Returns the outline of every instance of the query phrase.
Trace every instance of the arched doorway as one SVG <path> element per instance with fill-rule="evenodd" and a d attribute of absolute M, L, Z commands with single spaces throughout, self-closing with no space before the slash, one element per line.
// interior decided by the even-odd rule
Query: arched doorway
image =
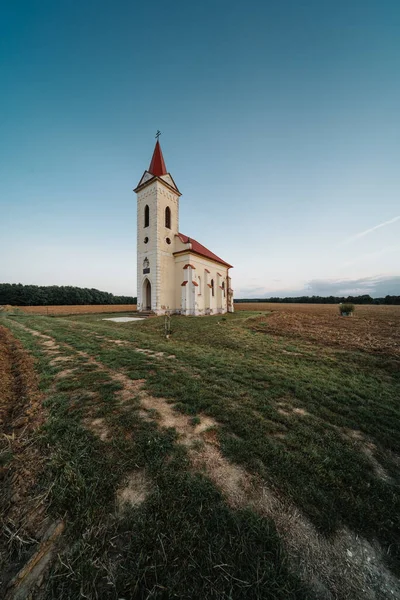
<path fill-rule="evenodd" d="M 150 281 L 146 278 L 144 281 L 143 286 L 143 306 L 144 310 L 151 310 L 151 285 Z"/>

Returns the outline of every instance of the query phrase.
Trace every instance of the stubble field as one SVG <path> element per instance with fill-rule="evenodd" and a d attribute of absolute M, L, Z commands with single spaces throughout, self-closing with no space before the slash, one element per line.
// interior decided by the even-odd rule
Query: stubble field
<path fill-rule="evenodd" d="M 255 330 L 268 332 L 268 333 L 317 342 L 323 345 L 335 345 L 341 348 L 370 351 L 400 357 L 400 306 L 370 305 L 356 305 L 354 314 L 350 317 L 341 317 L 337 305 L 269 303 L 239 303 L 234 306 L 236 311 L 246 311 L 250 310 L 269 313 L 265 317 L 261 316 L 254 325 Z"/>
<path fill-rule="evenodd" d="M 399 307 L 357 307 L 353 318 L 340 318 L 336 306 L 250 305 L 251 311 L 238 304 L 234 315 L 194 318 L 172 317 L 172 335 L 166 340 L 163 317 L 122 324 L 102 320 L 107 314 L 81 314 L 53 317 L 25 314 L 0 316 L 0 390 L 3 394 L 2 483 L 2 531 L 0 539 L 0 580 L 10 599 L 29 594 L 47 600 L 85 598 L 149 598 L 363 600 L 386 600 L 400 597 L 400 358 L 398 353 Z"/>
<path fill-rule="evenodd" d="M 28 306 L 6 307 L 11 312 L 15 309 L 26 314 L 39 315 L 43 315 L 62 316 L 78 314 L 109 313 L 114 313 L 132 311 L 136 311 L 136 305 L 66 305 L 62 306 L 56 305 L 50 305 L 46 306 Z"/>

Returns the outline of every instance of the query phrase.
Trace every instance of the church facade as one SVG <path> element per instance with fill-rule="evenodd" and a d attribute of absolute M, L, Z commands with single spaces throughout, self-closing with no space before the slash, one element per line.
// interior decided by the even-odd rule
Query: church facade
<path fill-rule="evenodd" d="M 150 311 L 158 315 L 168 312 L 186 315 L 204 315 L 233 312 L 233 294 L 229 270 L 232 266 L 217 256 L 197 241 L 179 232 L 179 199 L 181 195 L 172 177 L 167 171 L 160 144 L 157 140 L 150 166 L 144 173 L 135 191 L 137 195 L 137 310 L 141 312 Z"/>

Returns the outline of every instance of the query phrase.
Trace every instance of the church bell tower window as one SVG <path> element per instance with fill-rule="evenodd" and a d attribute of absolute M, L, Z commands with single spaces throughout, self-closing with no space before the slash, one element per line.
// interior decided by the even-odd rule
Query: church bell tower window
<path fill-rule="evenodd" d="M 149 206 L 147 205 L 145 206 L 144 215 L 144 226 L 145 228 L 149 226 Z"/>
<path fill-rule="evenodd" d="M 171 229 L 171 211 L 169 207 L 166 207 L 165 212 L 165 227 Z"/>

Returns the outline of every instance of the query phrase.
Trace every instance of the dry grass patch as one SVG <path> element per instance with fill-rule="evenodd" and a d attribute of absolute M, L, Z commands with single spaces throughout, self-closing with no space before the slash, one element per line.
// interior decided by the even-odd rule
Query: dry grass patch
<path fill-rule="evenodd" d="M 86 428 L 90 430 L 103 441 L 106 441 L 110 439 L 110 432 L 109 428 L 106 423 L 104 418 L 100 418 L 90 419 L 83 419 L 83 423 Z"/>
<path fill-rule="evenodd" d="M 370 463 L 376 476 L 382 480 L 388 482 L 392 481 L 391 478 L 375 456 L 378 447 L 361 432 L 362 431 L 343 428 L 341 432 L 345 439 L 351 442 L 357 450 L 361 451 Z"/>
<path fill-rule="evenodd" d="M 136 507 L 141 505 L 147 498 L 154 488 L 147 474 L 142 470 L 128 473 L 120 487 L 117 491 L 117 505 L 120 511 L 127 507 Z"/>
<path fill-rule="evenodd" d="M 299 407 L 294 407 L 290 402 L 286 401 L 280 401 L 276 403 L 278 413 L 284 416 L 289 417 L 293 415 L 297 415 L 302 417 L 311 415 L 308 411 L 303 408 Z"/>
<path fill-rule="evenodd" d="M 118 346 L 125 346 L 130 344 L 130 342 L 124 340 L 116 339 L 107 339 L 107 341 L 111 341 L 110 342 L 115 344 Z M 102 336 L 97 336 L 100 337 Z"/>
<path fill-rule="evenodd" d="M 66 362 L 71 362 L 72 360 L 72 358 L 67 356 L 57 356 L 57 357 L 52 359 L 49 364 L 51 365 L 49 366 L 56 366 L 61 363 Z"/>
<path fill-rule="evenodd" d="M 71 368 L 67 369 L 64 369 L 56 373 L 56 379 L 64 379 L 71 376 L 72 375 L 76 374 L 78 371 L 78 369 L 76 368 Z"/>

